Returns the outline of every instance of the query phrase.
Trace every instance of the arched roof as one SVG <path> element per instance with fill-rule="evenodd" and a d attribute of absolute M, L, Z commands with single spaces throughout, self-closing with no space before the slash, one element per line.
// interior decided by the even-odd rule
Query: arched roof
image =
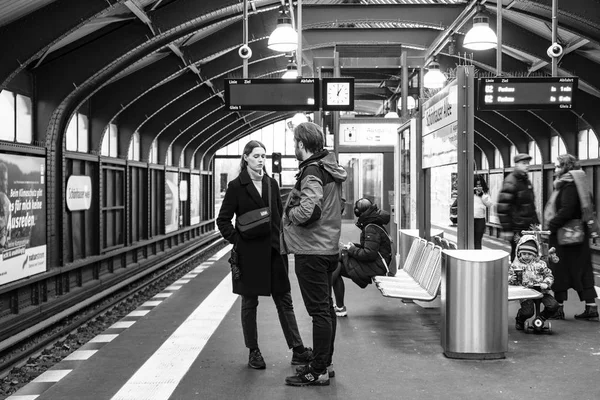
<path fill-rule="evenodd" d="M 173 148 L 175 166 L 183 156 L 184 164 L 196 168 L 206 168 L 212 156 L 220 147 L 265 125 L 287 117 L 290 113 L 272 112 L 234 113 L 225 110 L 222 95 L 224 77 L 242 77 L 242 61 L 237 54 L 243 35 L 243 2 L 239 0 L 29 0 L 17 2 L 0 1 L 0 81 L 3 89 L 17 87 L 30 93 L 35 101 L 35 141 L 60 154 L 63 147 L 63 133 L 70 118 L 80 108 L 90 116 L 91 149 L 99 151 L 104 131 L 110 122 L 117 121 L 119 128 L 120 157 L 125 158 L 131 136 L 139 130 L 143 160 L 147 158 L 152 141 L 158 139 L 159 158 L 163 160 L 169 145 Z M 303 0 L 303 76 L 312 76 L 319 57 L 333 57 L 335 49 L 344 46 L 346 52 L 342 57 L 343 74 L 357 78 L 357 109 L 369 113 L 381 112 L 383 101 L 395 95 L 401 84 L 398 44 L 407 52 L 411 75 L 435 55 L 444 69 L 453 69 L 469 52 L 462 48 L 462 39 L 476 10 L 476 0 Z M 579 77 L 578 101 L 574 110 L 557 112 L 523 111 L 478 113 L 475 126 L 477 146 L 487 155 L 494 146 L 499 149 L 507 165 L 510 144 L 525 152 L 529 139 L 537 142 L 545 162 L 549 162 L 551 136 L 561 135 L 569 151 L 576 152 L 578 129 L 589 128 L 600 133 L 600 76 L 596 73 L 600 59 L 600 2 L 586 0 L 559 1 L 558 37 L 565 50 L 559 61 L 558 75 Z M 546 54 L 551 38 L 552 0 L 503 0 L 503 74 L 525 76 L 532 74 L 550 75 L 550 60 Z M 266 48 L 268 36 L 275 28 L 280 0 L 249 0 L 248 31 L 253 54 L 249 64 L 249 77 L 275 77 L 286 69 L 287 58 Z M 496 50 L 472 53 L 472 61 L 479 73 L 496 73 Z M 495 29 L 496 1 L 481 1 L 487 8 L 491 26 Z M 365 44 L 377 46 L 375 53 L 353 54 Z"/>

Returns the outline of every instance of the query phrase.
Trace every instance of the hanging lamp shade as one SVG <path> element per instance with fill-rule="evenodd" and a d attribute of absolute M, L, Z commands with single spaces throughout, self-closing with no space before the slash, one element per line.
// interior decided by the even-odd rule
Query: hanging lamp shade
<path fill-rule="evenodd" d="M 399 118 L 399 116 L 397 112 L 393 111 L 390 111 L 385 114 L 384 118 Z"/>
<path fill-rule="evenodd" d="M 284 14 L 277 19 L 277 28 L 273 31 L 268 40 L 268 48 L 274 51 L 281 52 L 290 52 L 297 49 L 298 41 L 298 34 L 292 27 L 290 17 L 286 14 Z"/>
<path fill-rule="evenodd" d="M 464 38 L 463 47 L 472 50 L 485 50 L 497 47 L 497 37 L 494 31 L 489 26 L 489 18 L 480 13 L 473 18 L 473 26 L 467 33 Z"/>
<path fill-rule="evenodd" d="M 413 96 L 407 96 L 407 109 L 410 110 L 415 109 L 416 107 L 416 102 Z M 402 110 L 402 102 L 400 101 L 399 100 L 397 104 L 398 110 Z"/>
<path fill-rule="evenodd" d="M 286 72 L 282 75 L 282 79 L 294 79 L 298 77 L 298 72 L 296 64 L 292 62 L 290 62 L 287 67 L 287 68 Z"/>
<path fill-rule="evenodd" d="M 439 64 L 435 61 L 430 63 L 428 72 L 424 75 L 424 87 L 431 89 L 439 89 L 443 87 L 446 81 L 445 75 L 441 72 Z"/>

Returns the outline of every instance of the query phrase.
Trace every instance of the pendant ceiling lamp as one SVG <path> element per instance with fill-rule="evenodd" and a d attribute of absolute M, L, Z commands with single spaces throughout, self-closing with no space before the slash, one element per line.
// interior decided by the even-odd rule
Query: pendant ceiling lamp
<path fill-rule="evenodd" d="M 440 67 L 438 62 L 434 59 L 429 65 L 428 70 L 424 77 L 424 87 L 430 89 L 439 89 L 443 87 L 446 81 L 445 75 L 441 72 Z"/>
<path fill-rule="evenodd" d="M 281 52 L 287 52 L 296 51 L 298 44 L 298 33 L 292 28 L 291 19 L 283 6 L 280 9 L 280 16 L 277 21 L 277 28 L 273 31 L 268 40 L 268 48 L 274 51 Z"/>
<path fill-rule="evenodd" d="M 298 77 L 298 73 L 297 66 L 295 63 L 291 62 L 287 65 L 287 69 L 286 71 L 282 76 L 283 79 L 294 79 Z"/>
<path fill-rule="evenodd" d="M 407 109 L 410 110 L 415 109 L 416 107 L 416 102 L 413 96 L 407 96 Z M 398 101 L 397 106 L 399 110 L 402 110 L 402 102 L 400 101 Z"/>
<path fill-rule="evenodd" d="M 473 20 L 473 26 L 467 33 L 464 38 L 463 47 L 472 50 L 485 50 L 497 47 L 497 37 L 494 31 L 489 27 L 489 18 L 484 13 L 485 7 L 481 5 L 478 5 L 478 11 Z"/>

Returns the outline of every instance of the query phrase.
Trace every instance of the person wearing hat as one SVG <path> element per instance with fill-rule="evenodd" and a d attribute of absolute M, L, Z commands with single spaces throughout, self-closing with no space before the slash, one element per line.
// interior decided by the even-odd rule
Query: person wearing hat
<path fill-rule="evenodd" d="M 379 275 L 386 275 L 393 256 L 390 236 L 384 226 L 390 222 L 390 214 L 386 211 L 381 209 L 368 198 L 361 198 L 355 202 L 354 213 L 357 218 L 356 226 L 361 230 L 360 243 L 350 243 L 343 247 L 337 268 L 333 274 L 333 287 L 336 305 L 334 306 L 337 317 L 347 317 L 347 310 L 344 302 L 345 290 L 345 285 L 342 277 L 349 278 L 360 287 L 364 288 L 371 283 L 373 277 Z"/>
<path fill-rule="evenodd" d="M 514 169 L 505 179 L 497 201 L 497 213 L 503 229 L 502 237 L 511 242 L 511 260 L 515 259 L 516 244 L 521 236 L 521 230 L 537 229 L 540 223 L 536 209 L 533 187 L 527 173 L 532 157 L 525 153 L 520 153 L 513 157 L 514 165 Z"/>
<path fill-rule="evenodd" d="M 545 262 L 540 259 L 539 250 L 539 243 L 534 235 L 524 235 L 520 239 L 516 247 L 516 251 L 517 257 L 509 267 L 509 272 L 508 283 L 512 285 L 519 285 L 537 290 L 543 294 L 541 301 L 544 306 L 544 308 L 540 315 L 543 319 L 547 319 L 551 317 L 555 314 L 559 307 L 557 300 L 550 294 L 550 288 L 554 282 L 554 278 L 552 272 Z M 523 330 L 525 321 L 534 315 L 535 311 L 535 306 L 533 298 L 521 301 L 521 307 L 517 313 L 515 326 L 517 330 Z"/>

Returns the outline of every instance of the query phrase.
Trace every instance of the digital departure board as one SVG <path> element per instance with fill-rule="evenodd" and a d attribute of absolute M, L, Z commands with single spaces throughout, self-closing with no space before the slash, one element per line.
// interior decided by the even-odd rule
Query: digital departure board
<path fill-rule="evenodd" d="M 574 107 L 578 81 L 577 77 L 535 77 L 531 78 L 478 78 L 478 110 L 521 110 L 544 109 L 570 109 Z"/>
<path fill-rule="evenodd" d="M 299 78 L 297 79 L 225 79 L 225 103 L 228 110 L 233 111 L 318 111 L 320 106 L 319 79 L 309 78 Z"/>

